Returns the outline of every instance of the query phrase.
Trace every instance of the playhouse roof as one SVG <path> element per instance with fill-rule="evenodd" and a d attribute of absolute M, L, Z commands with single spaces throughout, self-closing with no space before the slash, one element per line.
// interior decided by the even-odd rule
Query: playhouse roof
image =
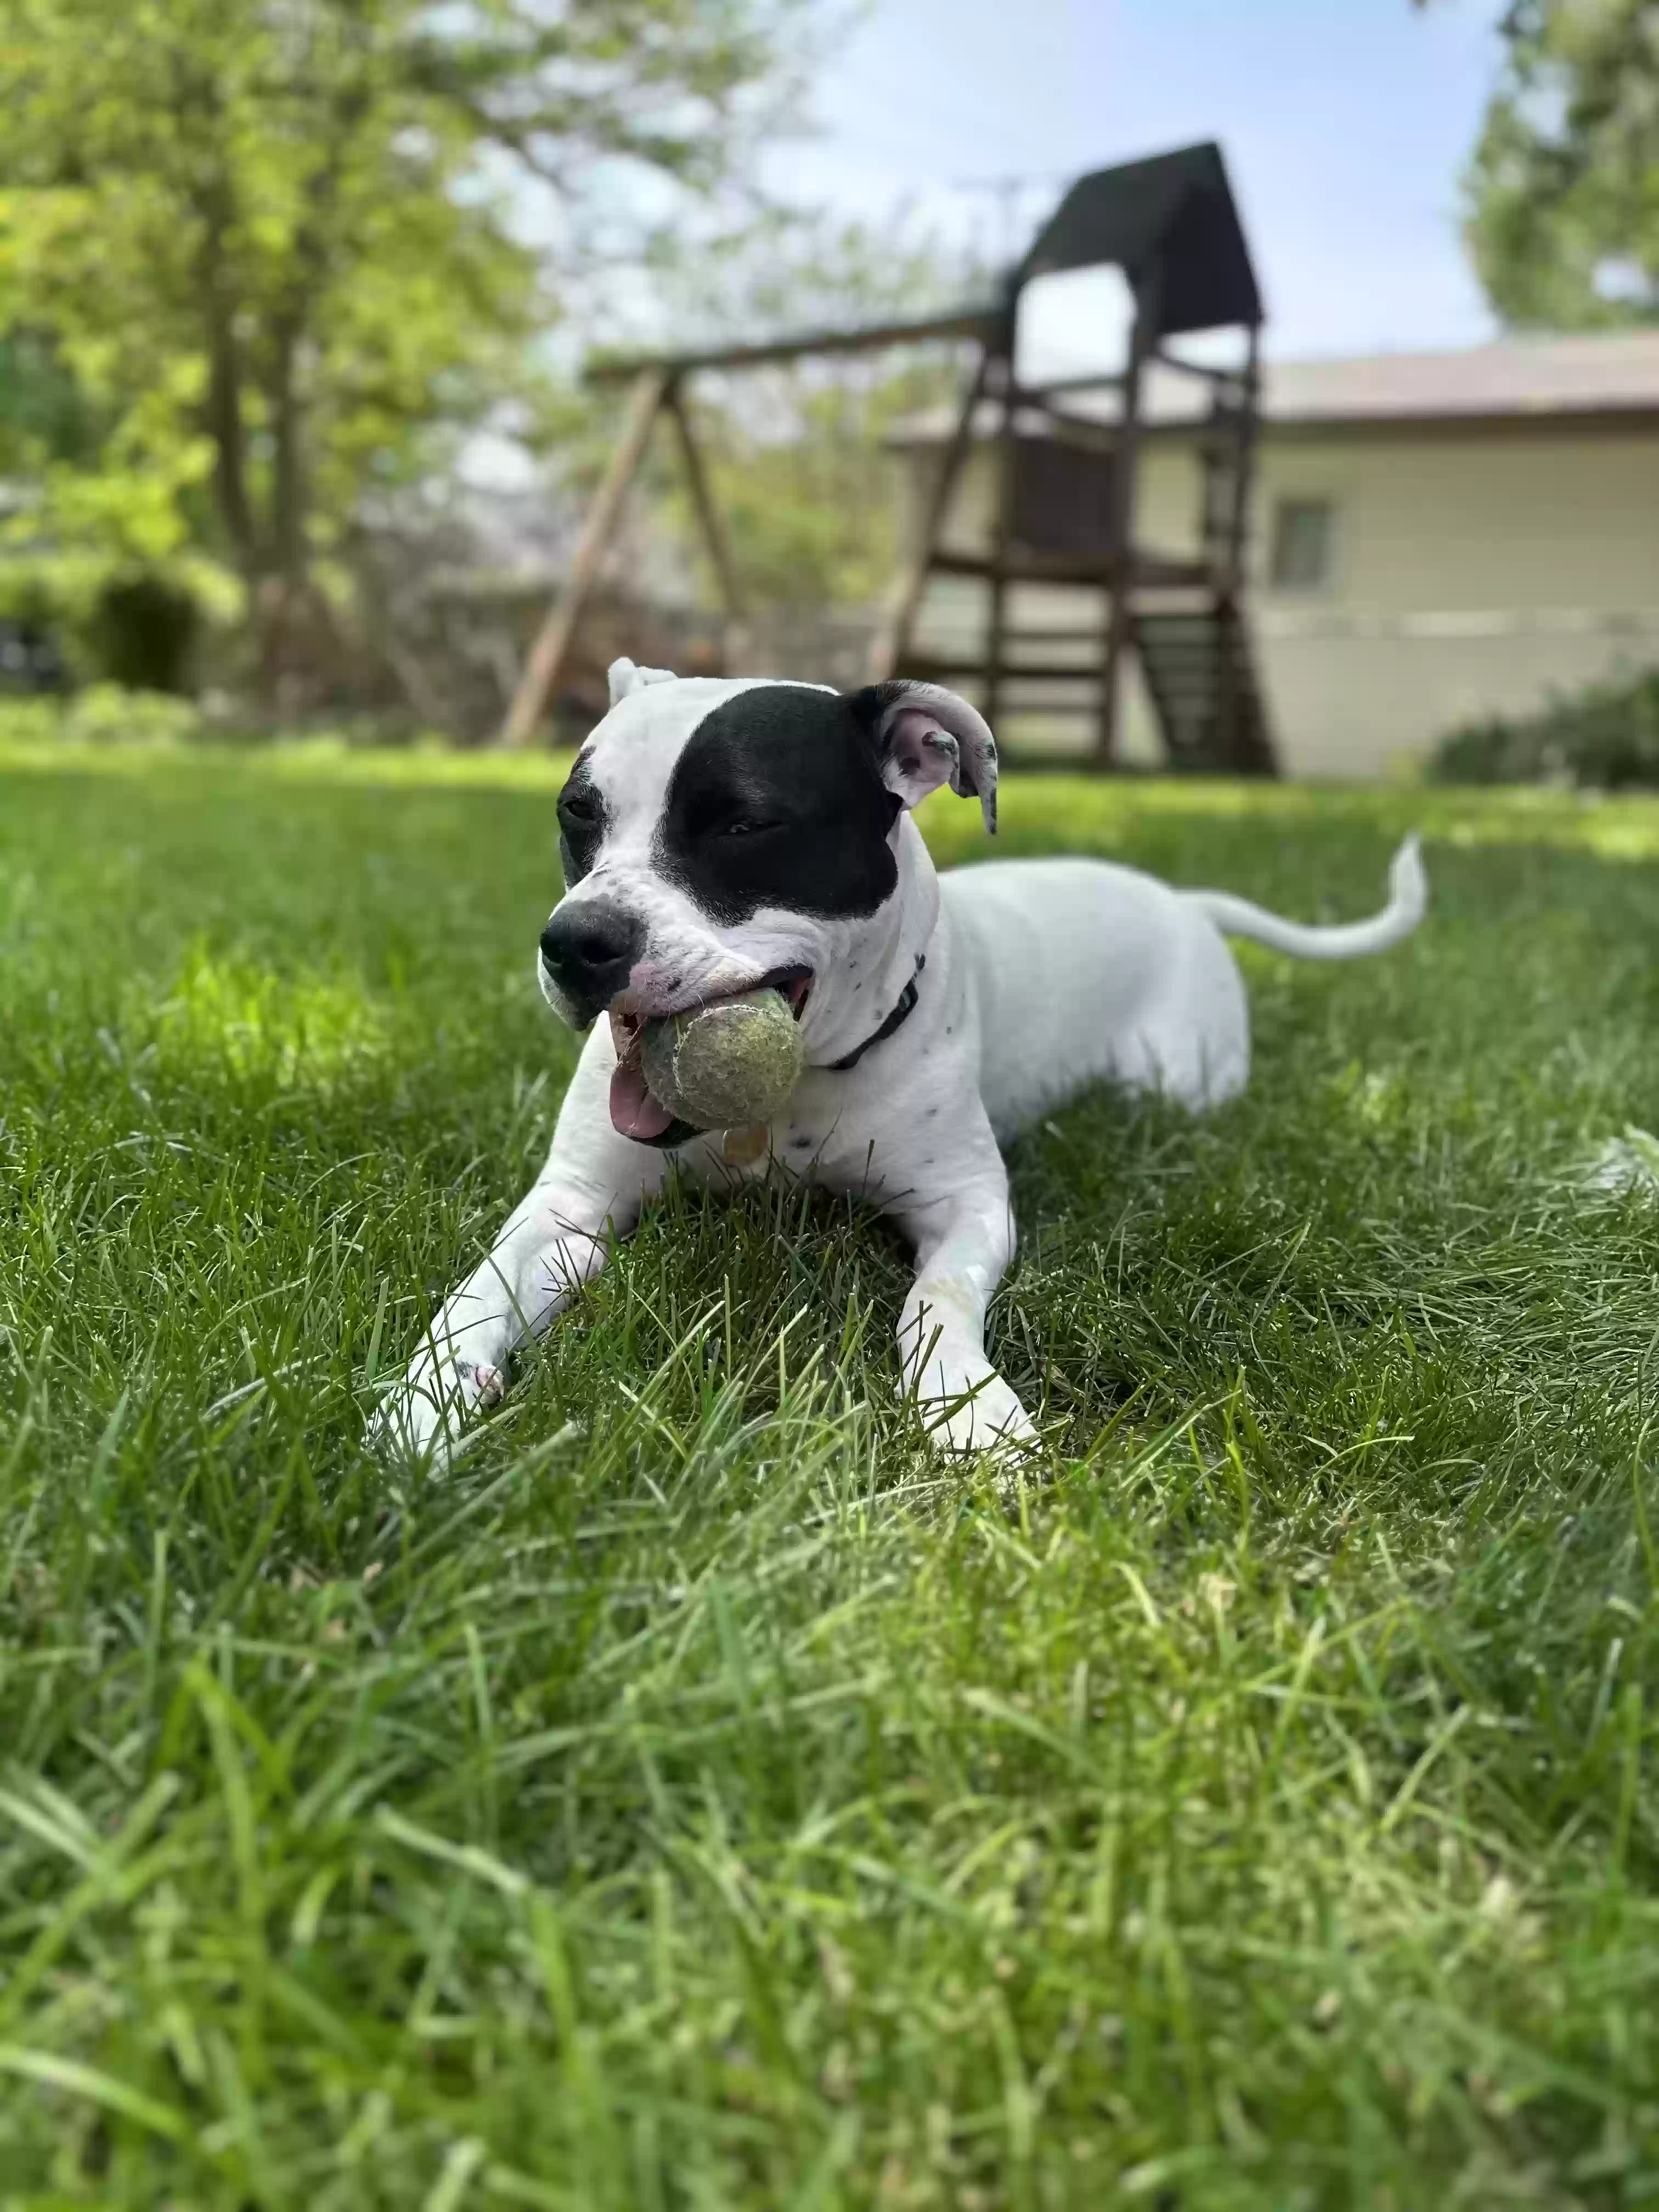
<path fill-rule="evenodd" d="M 1156 338 L 1231 325 L 1259 325 L 1264 316 L 1261 298 L 1220 148 L 1208 142 L 1088 174 L 1072 185 L 1030 248 L 1017 275 L 1021 282 L 1049 273 L 1108 264 L 1122 269 Z"/>

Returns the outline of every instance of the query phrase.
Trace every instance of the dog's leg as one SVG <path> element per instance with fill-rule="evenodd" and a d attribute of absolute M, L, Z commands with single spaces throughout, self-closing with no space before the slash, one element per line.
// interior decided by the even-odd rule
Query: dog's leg
<path fill-rule="evenodd" d="M 562 1175 L 556 1158 L 550 1158 L 544 1173 L 510 1218 L 485 1260 L 450 1297 L 428 1325 L 426 1340 L 399 1388 L 378 1411 L 372 1439 L 377 1447 L 447 1461 L 468 1417 L 498 1403 L 505 1390 L 507 1362 L 518 1346 L 541 1335 L 574 1296 L 605 1265 L 610 1234 L 626 1234 L 638 1219 L 638 1198 L 629 1206 L 616 1193 L 603 1200 L 592 1186 L 578 1184 Z"/>
<path fill-rule="evenodd" d="M 586 1051 L 564 1102 L 546 1164 L 476 1271 L 454 1291 L 429 1325 L 425 1341 L 402 1382 L 378 1411 L 369 1437 L 374 1449 L 447 1462 L 469 1416 L 499 1402 L 506 1387 L 507 1360 L 517 1347 L 542 1335 L 574 1294 L 604 1267 L 611 1237 L 627 1235 L 636 1224 L 644 1200 L 661 1184 L 662 1156 L 618 1136 L 610 1127 L 605 1092 L 615 1057 L 607 1038 Z"/>
<path fill-rule="evenodd" d="M 907 1389 L 912 1390 L 932 1439 L 942 1449 L 962 1452 L 1024 1449 L 1036 1443 L 1036 1431 L 1016 1394 L 986 1358 L 983 1337 L 986 1308 L 1014 1252 L 1014 1231 L 1006 1170 L 988 1127 L 970 1176 L 935 1199 L 914 1198 L 895 1211 L 916 1243 L 916 1274 L 898 1326 Z"/>

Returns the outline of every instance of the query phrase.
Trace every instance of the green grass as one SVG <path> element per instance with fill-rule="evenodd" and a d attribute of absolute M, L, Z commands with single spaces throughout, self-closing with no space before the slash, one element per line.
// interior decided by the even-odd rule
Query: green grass
<path fill-rule="evenodd" d="M 1247 952 L 1258 1064 L 1249 1097 L 1206 1124 L 1094 1096 L 1052 1119 L 1014 1154 L 1023 1256 L 994 1310 L 994 1352 L 1053 1438 L 1014 1496 L 928 1462 L 893 1401 L 902 1255 L 881 1230 L 828 1200 L 669 1200 L 554 1340 L 456 1475 L 409 1481 L 364 1455 L 363 1408 L 536 1165 L 574 1049 L 538 1005 L 528 953 L 556 884 L 549 765 L 13 748 L 0 767 L 0 2193 L 6 2207 L 338 2208 L 1163 2208 L 1632 2206 L 1659 2197 L 1659 1739 L 1653 1413 L 1659 1212 L 1581 1190 L 1583 1157 L 1628 1124 L 1659 1127 L 1659 805 L 1010 781 L 1005 847 L 1103 850 L 1314 915 L 1368 911 L 1399 830 L 1422 820 L 1436 896 L 1429 927 L 1387 959 L 1324 970 Z M 952 858 L 976 851 L 969 809 L 934 805 L 929 832 Z"/>

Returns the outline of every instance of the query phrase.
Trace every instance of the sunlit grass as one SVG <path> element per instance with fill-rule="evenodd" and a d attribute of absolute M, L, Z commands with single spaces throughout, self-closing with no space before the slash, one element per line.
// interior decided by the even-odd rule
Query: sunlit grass
<path fill-rule="evenodd" d="M 0 763 L 0 2203 L 144 2208 L 951 2208 L 1629 2207 L 1659 2195 L 1655 1382 L 1659 1249 L 1647 1181 L 1597 1175 L 1659 1127 L 1659 809 L 1563 797 L 1008 780 L 1003 848 L 1099 850 L 1312 916 L 1368 911 L 1401 831 L 1424 826 L 1436 902 L 1424 933 L 1386 960 L 1316 969 L 1246 949 L 1258 1049 L 1250 1096 L 1206 1124 L 1096 1097 L 1057 1115 L 1014 1153 L 1022 1255 L 993 1316 L 996 1356 L 1048 1425 L 1049 1452 L 1012 1492 L 926 1458 L 893 1395 L 902 1252 L 849 1206 L 772 1192 L 732 1208 L 673 1194 L 556 1336 L 455 1477 L 410 1482 L 362 1453 L 362 1409 L 534 1169 L 575 1048 L 538 1002 L 530 953 L 556 887 L 551 763 L 310 747 L 230 755 L 108 746 Z M 941 799 L 926 822 L 942 854 L 986 855 L 972 809 Z"/>
<path fill-rule="evenodd" d="M 126 1002 L 125 1027 L 137 1054 L 150 1056 L 175 1081 L 191 1072 L 213 1079 L 267 1083 L 279 1094 L 302 1084 L 327 1084 L 386 1044 L 386 1023 L 380 1009 L 359 987 L 342 978 L 306 974 L 290 976 L 232 958 L 217 958 L 199 941 L 188 948 L 177 975 L 159 998 L 136 991 Z"/>
<path fill-rule="evenodd" d="M 1413 828 L 1458 845 L 1513 842 L 1586 849 L 1608 858 L 1659 857 L 1659 801 L 1504 786 L 1478 791 L 1399 785 L 1381 792 L 1352 787 L 1147 776 L 1108 781 L 1044 773 L 1004 781 L 1002 827 L 1048 838 L 1060 821 L 1092 842 L 1129 834 L 1136 826 L 1166 820 L 1228 820 L 1296 827 L 1339 817 Z M 327 734 L 239 747 L 179 742 L 126 744 L 15 738 L 0 731 L 0 773 L 141 777 L 199 767 L 210 774 L 226 768 L 283 782 L 377 789 L 556 793 L 569 771 L 569 752 L 459 750 L 434 741 L 403 747 L 371 747 Z M 928 807 L 930 830 L 943 857 L 953 859 L 977 844 L 982 833 L 941 798 Z"/>

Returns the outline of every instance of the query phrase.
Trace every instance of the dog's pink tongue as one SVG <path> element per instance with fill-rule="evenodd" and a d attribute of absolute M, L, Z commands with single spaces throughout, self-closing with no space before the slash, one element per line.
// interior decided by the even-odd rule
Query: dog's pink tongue
<path fill-rule="evenodd" d="M 609 1103 L 613 1126 L 622 1135 L 637 1141 L 651 1141 L 670 1127 L 673 1116 L 647 1090 L 642 1070 L 637 1061 L 631 1064 L 619 1064 L 611 1078 Z"/>

